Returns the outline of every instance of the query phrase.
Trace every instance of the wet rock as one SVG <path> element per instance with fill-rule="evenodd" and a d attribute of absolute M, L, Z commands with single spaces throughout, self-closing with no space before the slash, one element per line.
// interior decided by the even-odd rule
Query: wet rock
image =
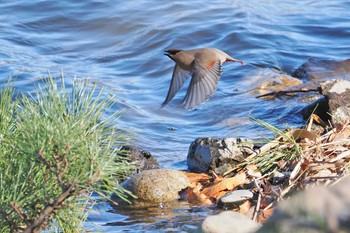
<path fill-rule="evenodd" d="M 301 110 L 301 113 L 304 119 L 306 120 L 310 119 L 311 114 L 315 114 L 321 118 L 324 122 L 329 122 L 331 119 L 329 112 L 328 98 L 324 96 L 320 96 L 318 99 L 309 104 Z"/>
<path fill-rule="evenodd" d="M 129 161 L 135 165 L 135 169 L 129 174 L 127 175 L 131 176 L 130 175 L 144 171 L 144 170 L 159 169 L 159 164 L 157 161 L 150 153 L 132 146 L 123 146 L 120 151 L 119 154 L 120 155 L 128 158 Z"/>
<path fill-rule="evenodd" d="M 189 171 L 198 172 L 206 172 L 210 170 L 214 170 L 218 174 L 222 174 L 231 168 L 235 165 L 243 161 L 247 157 L 253 153 L 253 142 L 247 139 L 233 138 L 220 139 L 216 138 L 197 138 L 190 146 L 187 158 L 187 163 Z"/>
<path fill-rule="evenodd" d="M 296 78 L 319 79 L 324 79 L 335 78 L 350 79 L 350 59 L 345 60 L 341 61 L 323 60 L 322 59 L 310 58 L 307 62 L 302 65 L 294 72 L 293 76 L 298 77 Z"/>
<path fill-rule="evenodd" d="M 335 122 L 341 122 L 350 119 L 350 81 L 339 79 L 335 79 L 337 80 L 332 80 L 321 83 L 321 93 L 325 96 L 327 97 L 329 108 L 330 113 L 332 117 L 332 121 Z"/>
<path fill-rule="evenodd" d="M 175 170 L 165 169 L 155 169 L 153 170 L 148 170 L 134 175 L 130 178 L 121 184 L 121 186 L 130 191 L 137 196 L 138 200 L 133 200 L 134 204 L 138 204 L 142 205 L 163 202 L 168 202 L 180 199 L 179 193 L 188 187 L 190 183 L 188 179 L 184 174 L 180 172 Z"/>
<path fill-rule="evenodd" d="M 347 177 L 335 185 L 330 187 L 319 186 L 299 193 L 284 202 L 280 203 L 270 219 L 257 232 L 259 233 L 278 232 L 282 233 L 305 232 L 309 233 L 318 232 L 350 232 L 350 212 L 349 208 L 350 204 L 350 197 L 349 193 L 350 181 L 350 177 Z"/>
<path fill-rule="evenodd" d="M 269 77 L 269 79 L 260 84 L 256 89 L 256 91 L 257 89 L 259 94 L 265 94 L 269 92 L 277 92 L 282 90 L 286 90 L 291 87 L 296 86 L 297 86 L 303 83 L 301 80 L 290 76 L 287 74 L 274 70 L 269 69 L 264 71 L 265 73 L 259 75 L 262 75 L 266 77 Z M 263 71 L 258 71 L 261 72 Z"/>
<path fill-rule="evenodd" d="M 253 221 L 249 218 L 237 212 L 231 211 L 225 211 L 219 214 L 207 217 L 202 224 L 202 231 L 206 233 L 250 233 L 254 232 L 261 227 L 261 225 Z"/>
<path fill-rule="evenodd" d="M 218 201 L 218 207 L 221 208 L 226 208 L 235 207 L 240 205 L 245 201 L 253 198 L 254 194 L 249 190 L 235 190 L 221 197 Z"/>

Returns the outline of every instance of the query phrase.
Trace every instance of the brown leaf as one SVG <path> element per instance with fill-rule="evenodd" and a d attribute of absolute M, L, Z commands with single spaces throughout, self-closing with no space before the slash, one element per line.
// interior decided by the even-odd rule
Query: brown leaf
<path fill-rule="evenodd" d="M 264 210 L 259 213 L 258 215 L 257 222 L 263 224 L 272 216 L 274 209 L 275 208 L 270 208 L 265 210 Z"/>
<path fill-rule="evenodd" d="M 212 196 L 211 197 L 211 198 L 215 198 L 217 200 L 231 191 L 227 190 L 223 190 L 225 191 L 220 191 L 219 193 L 215 194 Z"/>
<path fill-rule="evenodd" d="M 327 125 L 318 115 L 314 114 L 311 115 L 311 116 L 313 120 L 319 124 L 323 127 L 325 128 Z"/>
<path fill-rule="evenodd" d="M 208 174 L 202 173 L 198 173 L 186 172 L 182 171 L 183 174 L 187 176 L 190 181 L 190 182 L 194 182 L 205 181 L 210 180 L 210 176 Z"/>
<path fill-rule="evenodd" d="M 224 180 L 225 178 L 221 176 L 218 176 L 218 178 L 217 176 L 213 182 L 213 184 L 216 184 Z"/>
<path fill-rule="evenodd" d="M 317 138 L 317 137 L 313 132 L 303 129 L 296 129 L 289 131 L 287 134 L 287 136 L 293 138 L 294 140 L 303 139 L 309 139 L 315 142 L 316 142 Z"/>
<path fill-rule="evenodd" d="M 199 205 L 211 205 L 212 203 L 200 190 L 202 189 L 202 185 L 200 183 L 196 183 L 198 184 L 194 187 L 195 188 L 189 189 L 188 194 L 188 201 L 191 203 L 195 203 Z"/>
<path fill-rule="evenodd" d="M 227 178 L 207 189 L 203 190 L 203 192 L 207 197 L 211 197 L 218 194 L 220 192 L 226 190 L 232 190 L 238 186 L 244 184 L 246 181 L 246 177 L 245 173 L 242 172 L 233 177 L 229 178 Z"/>
<path fill-rule="evenodd" d="M 249 211 L 252 206 L 250 201 L 248 200 L 244 202 L 239 206 L 239 213 L 244 214 L 242 215 L 246 215 Z"/>

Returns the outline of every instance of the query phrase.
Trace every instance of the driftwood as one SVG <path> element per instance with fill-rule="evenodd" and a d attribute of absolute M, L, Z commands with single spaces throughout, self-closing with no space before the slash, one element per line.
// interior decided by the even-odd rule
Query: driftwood
<path fill-rule="evenodd" d="M 264 94 L 257 96 L 256 97 L 256 98 L 260 98 L 273 99 L 279 96 L 283 95 L 287 95 L 291 93 L 303 93 L 312 92 L 316 92 L 320 93 L 321 90 L 320 87 L 316 87 L 318 88 L 305 88 L 295 89 L 287 90 L 275 91 Z"/>

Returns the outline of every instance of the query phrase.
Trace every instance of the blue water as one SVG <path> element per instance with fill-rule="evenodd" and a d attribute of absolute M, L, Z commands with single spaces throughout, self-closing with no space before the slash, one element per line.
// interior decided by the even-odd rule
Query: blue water
<path fill-rule="evenodd" d="M 224 71 L 216 93 L 211 99 L 192 111 L 184 111 L 176 107 L 184 95 L 184 90 L 166 108 L 159 108 L 167 93 L 171 77 L 173 62 L 162 53 L 169 48 L 190 49 L 200 47 L 214 47 L 224 50 L 232 56 L 248 63 L 252 62 L 267 67 L 278 67 L 286 73 L 291 73 L 310 57 L 340 60 L 350 58 L 350 2 L 346 0 L 324 1 L 305 0 L 301 1 L 246 0 L 218 1 L 157 1 L 153 0 L 123 1 L 100 0 L 92 1 L 0 1 L 0 81 L 6 80 L 11 75 L 16 76 L 16 86 L 18 90 L 31 92 L 38 81 L 47 75 L 47 69 L 56 76 L 63 70 L 68 85 L 73 78 L 89 80 L 102 87 L 107 87 L 110 92 L 119 98 L 114 110 L 126 108 L 124 115 L 117 123 L 119 127 L 133 133 L 135 137 L 132 143 L 152 153 L 164 168 L 185 168 L 185 160 L 190 142 L 201 136 L 258 138 L 269 133 L 248 119 L 252 117 L 263 120 L 282 128 L 286 125 L 297 126 L 305 123 L 297 113 L 303 105 L 292 100 L 281 100 L 269 101 L 258 99 L 248 91 L 258 86 L 262 82 L 268 80 L 269 76 L 257 68 L 230 63 L 223 66 Z M 97 220 L 91 217 L 89 221 L 98 223 L 102 230 L 119 232 L 126 229 L 119 226 L 103 226 L 106 222 L 114 221 L 110 214 L 105 213 Z M 124 219 L 126 215 L 113 214 L 115 218 Z M 143 227 L 142 221 L 129 225 Z"/>

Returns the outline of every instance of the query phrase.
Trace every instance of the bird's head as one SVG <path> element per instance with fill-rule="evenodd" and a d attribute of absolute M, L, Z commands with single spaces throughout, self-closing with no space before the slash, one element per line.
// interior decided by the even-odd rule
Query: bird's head
<path fill-rule="evenodd" d="M 179 52 L 183 50 L 175 49 L 168 49 L 170 50 L 166 50 L 164 54 L 165 55 L 172 59 L 173 60 L 174 60 L 173 56 L 177 54 Z"/>

